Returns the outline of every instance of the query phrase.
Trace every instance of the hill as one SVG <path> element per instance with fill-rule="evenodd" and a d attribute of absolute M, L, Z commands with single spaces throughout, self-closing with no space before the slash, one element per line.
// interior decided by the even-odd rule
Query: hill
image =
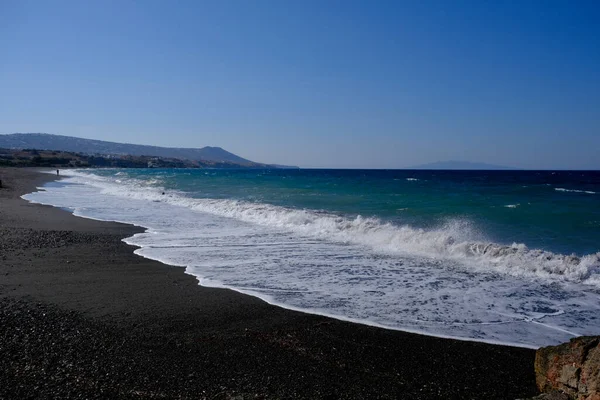
<path fill-rule="evenodd" d="M 187 160 L 218 163 L 223 163 L 245 167 L 253 167 L 257 168 L 264 167 L 279 168 L 283 166 L 274 166 L 250 161 L 227 151 L 219 147 L 187 148 L 176 148 L 120 143 L 41 133 L 15 133 L 11 134 L 0 135 L 0 148 L 15 149 L 31 149 L 70 152 L 74 153 L 92 155 L 96 154 L 109 155 L 150 156 L 171 159 Z"/>
<path fill-rule="evenodd" d="M 414 169 L 437 170 L 513 170 L 516 168 L 510 167 L 490 164 L 482 163 L 477 163 L 461 161 L 442 161 L 420 165 L 407 168 L 408 169 Z"/>
<path fill-rule="evenodd" d="M 100 167 L 131 168 L 254 168 L 230 162 L 224 162 L 201 160 L 189 160 L 150 156 L 85 154 L 72 152 L 47 150 L 23 149 L 0 149 L 0 166 L 19 167 L 40 167 L 63 168 L 75 167 L 77 168 Z"/>

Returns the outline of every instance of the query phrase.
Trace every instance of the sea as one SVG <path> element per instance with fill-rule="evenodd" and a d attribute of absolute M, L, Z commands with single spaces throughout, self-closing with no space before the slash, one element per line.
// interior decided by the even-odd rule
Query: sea
<path fill-rule="evenodd" d="M 457 171 L 292 169 L 84 169 L 63 171 L 64 179 L 46 184 L 42 190 L 23 196 L 28 201 L 60 207 L 86 218 L 129 223 L 146 228 L 145 232 L 126 238 L 124 242 L 140 247 L 134 253 L 177 267 L 198 278 L 200 285 L 233 289 L 281 307 L 379 327 L 437 336 L 535 348 L 564 342 L 575 336 L 600 334 L 600 171 Z"/>

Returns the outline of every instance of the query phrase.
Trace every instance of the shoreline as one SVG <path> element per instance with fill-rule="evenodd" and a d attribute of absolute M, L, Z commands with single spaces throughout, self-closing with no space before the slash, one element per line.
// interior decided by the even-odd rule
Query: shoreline
<path fill-rule="evenodd" d="M 1 273 L 6 279 L 0 286 L 2 311 L 22 307 L 33 313 L 40 308 L 67 324 L 85 324 L 93 332 L 101 332 L 109 338 L 98 346 L 117 360 L 105 359 L 97 349 L 68 356 L 66 364 L 79 365 L 94 388 L 122 397 L 144 398 L 161 392 L 165 397 L 200 398 L 339 398 L 508 398 L 527 397 L 537 394 L 533 369 L 535 350 L 429 336 L 375 327 L 287 309 L 269 304 L 256 297 L 233 290 L 201 286 L 195 277 L 185 273 L 185 268 L 169 266 L 134 254 L 135 247 L 123 243 L 122 239 L 142 231 L 142 227 L 79 217 L 55 207 L 29 203 L 20 196 L 57 177 L 30 170 L 0 169 L 0 177 L 7 188 L 0 189 L 0 249 Z M 44 397 L 48 391 L 61 389 L 39 381 L 38 388 L 18 388 L 27 379 L 15 372 L 21 364 L 11 352 L 2 347 L 0 353 L 3 359 L 0 395 Z M 107 380 L 83 365 L 90 357 L 109 369 L 125 376 Z M 76 380 L 65 378 L 70 383 L 66 397 L 89 392 Z M 8 326 L 28 325 L 17 316 Z M 115 354 L 115 343 L 127 343 Z M 48 359 L 47 354 L 39 354 L 41 364 Z M 11 350 L 23 349 L 36 344 L 29 343 Z M 10 338 L 14 331 L 0 328 Z"/>
<path fill-rule="evenodd" d="M 138 256 L 149 260 L 156 261 L 167 266 L 175 268 L 183 268 L 185 273 L 197 279 L 199 285 L 208 288 L 222 289 L 234 291 L 244 295 L 255 297 L 273 306 L 292 311 L 334 319 L 350 323 L 357 324 L 383 329 L 433 337 L 443 339 L 447 339 L 470 342 L 478 342 L 488 344 L 537 350 L 540 346 L 522 344 L 489 340 L 484 340 L 472 338 L 451 336 L 431 333 L 425 331 L 413 330 L 406 328 L 399 328 L 365 320 L 354 319 L 340 315 L 329 314 L 318 310 L 306 309 L 292 306 L 274 301 L 268 297 L 255 292 L 221 284 L 208 284 L 204 281 L 204 277 L 188 273 L 185 266 L 170 264 L 164 261 L 139 254 L 135 252 L 138 249 L 143 249 L 143 246 L 129 243 L 127 240 L 133 238 L 133 235 L 122 239 L 123 242 L 133 247 L 134 254 Z M 124 224 L 138 228 L 145 232 L 152 228 L 150 227 L 125 221 L 96 218 L 82 215 L 70 210 L 65 210 L 76 217 L 103 222 Z M 59 208 L 51 204 L 44 203 L 23 199 L 30 203 Z M 58 179 L 54 179 L 50 181 L 60 181 L 66 177 L 61 175 Z"/>

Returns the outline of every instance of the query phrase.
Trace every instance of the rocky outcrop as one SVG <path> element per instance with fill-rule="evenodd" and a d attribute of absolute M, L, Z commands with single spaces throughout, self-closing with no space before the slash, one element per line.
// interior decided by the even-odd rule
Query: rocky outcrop
<path fill-rule="evenodd" d="M 541 348 L 537 351 L 535 362 L 536 383 L 540 391 L 548 393 L 557 390 L 567 395 L 570 399 L 583 400 L 600 400 L 600 336 L 593 337 L 581 337 L 572 339 L 569 343 Z"/>

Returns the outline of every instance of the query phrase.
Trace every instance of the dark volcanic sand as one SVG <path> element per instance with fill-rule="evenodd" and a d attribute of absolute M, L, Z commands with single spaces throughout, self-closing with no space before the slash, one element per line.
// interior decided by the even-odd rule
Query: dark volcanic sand
<path fill-rule="evenodd" d="M 23 169 L 0 169 L 0 177 L 5 187 L 0 190 L 0 398 L 206 398 L 210 399 L 301 398 L 511 399 L 536 395 L 532 350 L 437 338 L 370 327 L 278 308 L 253 297 L 222 289 L 204 288 L 181 268 L 168 266 L 133 255 L 133 248 L 120 240 L 141 230 L 133 226 L 78 218 L 65 211 L 51 207 L 30 204 L 18 197 L 54 177 Z"/>

